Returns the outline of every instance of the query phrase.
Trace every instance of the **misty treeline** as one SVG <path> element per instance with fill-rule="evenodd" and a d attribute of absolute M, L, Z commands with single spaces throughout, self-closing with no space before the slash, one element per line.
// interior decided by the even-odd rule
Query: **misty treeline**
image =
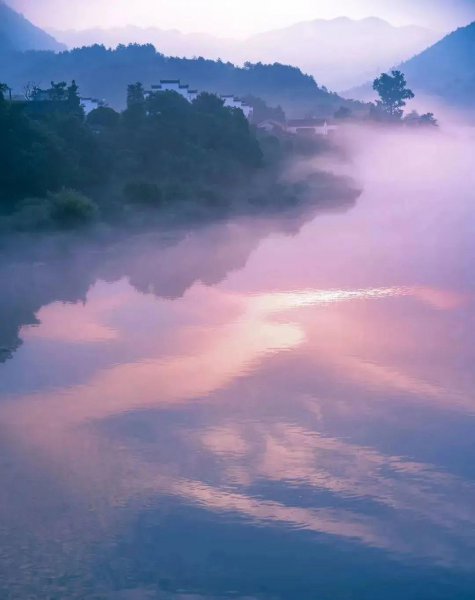
<path fill-rule="evenodd" d="M 233 204 L 261 205 L 295 203 L 303 191 L 296 183 L 289 187 L 278 182 L 280 164 L 293 153 L 318 152 L 323 142 L 293 140 L 264 135 L 260 140 L 240 109 L 228 109 L 216 95 L 202 92 L 192 104 L 175 92 L 158 92 L 146 96 L 142 83 L 129 85 L 127 91 L 127 108 L 120 113 L 108 107 L 100 107 L 85 116 L 80 104 L 78 87 L 74 81 L 69 85 L 60 81 L 41 93 L 42 100 L 9 102 L 7 85 L 0 86 L 0 162 L 0 213 L 4 229 L 39 230 L 74 228 L 98 221 L 112 223 L 148 222 L 154 216 L 200 210 L 208 214 L 225 214 Z"/>
<path fill-rule="evenodd" d="M 377 121 L 381 121 L 387 123 L 401 123 L 411 126 L 437 126 L 437 121 L 434 116 L 434 114 L 429 112 L 421 115 L 414 111 L 404 116 L 404 109 L 407 105 L 407 101 L 412 100 L 415 96 L 414 92 L 408 88 L 405 76 L 400 70 L 394 70 L 389 73 L 384 73 L 373 82 L 373 90 L 377 92 L 380 99 L 370 106 L 370 119 Z"/>
<path fill-rule="evenodd" d="M 343 104 L 356 112 L 361 104 L 345 100 L 318 85 L 313 78 L 295 67 L 276 63 L 271 65 L 246 63 L 242 68 L 228 62 L 209 60 L 201 57 L 193 58 L 168 57 L 157 51 L 153 45 L 120 45 L 115 49 L 109 49 L 100 44 L 57 53 L 41 51 L 0 53 L 0 74 L 18 92 L 22 91 L 25 82 L 29 81 L 41 85 L 52 80 L 59 81 L 74 79 L 79 81 L 84 95 L 105 99 L 109 105 L 121 110 L 125 107 L 123 90 L 132 81 L 141 81 L 146 85 L 158 83 L 160 79 L 180 79 L 195 89 L 209 91 L 218 95 L 231 93 L 240 96 L 255 95 L 274 105 L 280 104 L 288 114 L 298 116 L 312 112 L 330 116 Z"/>

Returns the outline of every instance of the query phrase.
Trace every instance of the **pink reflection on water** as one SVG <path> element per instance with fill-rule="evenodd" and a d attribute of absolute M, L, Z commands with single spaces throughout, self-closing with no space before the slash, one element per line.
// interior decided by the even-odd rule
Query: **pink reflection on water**
<path fill-rule="evenodd" d="M 351 218 L 330 217 L 314 220 L 296 240 L 268 239 L 256 249 L 248 266 L 219 283 L 227 264 L 200 279 L 217 285 L 193 284 L 181 299 L 169 301 L 147 297 L 146 312 L 143 297 L 127 285 L 118 305 L 117 288 L 105 285 L 100 300 L 93 288 L 84 306 L 49 305 L 40 312 L 41 326 L 25 331 L 26 345 L 47 339 L 95 344 L 105 340 L 117 346 L 125 340 L 137 346 L 136 358 L 118 358 L 96 369 L 87 380 L 49 393 L 41 392 L 5 401 L 0 410 L 0 423 L 40 470 L 48 471 L 76 494 L 98 499 L 103 511 L 149 494 L 170 494 L 213 511 L 238 513 L 255 523 L 280 524 L 359 540 L 364 544 L 431 557 L 435 561 L 451 563 L 459 559 L 450 542 L 438 539 L 439 530 L 458 536 L 475 527 L 474 490 L 469 484 L 432 466 L 318 433 L 310 425 L 265 422 L 256 411 L 266 401 L 271 407 L 281 392 L 302 421 L 311 416 L 344 415 L 349 421 L 388 410 L 397 399 L 438 410 L 473 416 L 475 406 L 472 372 L 459 364 L 473 356 L 473 341 L 464 318 L 473 301 L 473 291 L 453 274 L 463 256 L 456 236 L 446 236 L 447 214 L 455 231 L 467 212 L 464 202 L 459 212 L 448 209 L 421 171 L 429 166 L 424 155 L 414 164 L 399 145 L 390 154 L 403 171 L 400 182 L 393 186 L 394 174 L 376 146 L 370 146 L 370 161 L 364 161 L 368 173 L 378 164 L 377 177 L 370 184 L 371 198 L 364 197 Z M 197 402 L 210 405 L 220 416 L 216 427 L 182 433 L 196 449 L 219 459 L 215 483 L 205 482 L 197 471 L 184 478 L 173 472 L 175 462 L 162 458 L 159 447 L 151 465 L 126 446 L 112 441 L 97 426 L 109 419 L 142 410 L 184 409 Z M 279 482 L 286 487 L 306 486 L 345 498 L 362 497 L 399 513 L 393 523 L 376 516 L 364 517 L 356 511 L 304 509 L 289 503 L 265 500 L 245 492 L 245 487 L 260 481 Z M 199 240 L 186 239 L 187 264 L 198 265 L 208 254 L 192 254 Z M 417 540 L 410 529 L 421 520 L 429 524 Z M 248 420 L 242 428 L 232 422 L 241 406 Z M 119 309 L 134 318 L 126 321 L 111 316 Z M 460 183 L 444 178 L 444 194 Z M 266 368 L 277 362 L 271 381 L 266 381 Z M 175 277 L 173 259 L 166 269 L 171 280 Z M 162 324 L 173 323 L 173 331 L 166 337 Z M 409 193 L 403 194 L 405 175 L 410 183 Z M 310 382 L 305 394 L 298 393 L 305 380 Z M 252 436 L 260 441 L 260 450 L 253 447 Z M 372 204 L 371 219 L 363 203 Z M 146 269 L 140 284 L 148 284 Z M 429 195 L 424 195 L 424 186 L 432 187 Z M 179 261 L 179 249 L 170 256 Z"/>

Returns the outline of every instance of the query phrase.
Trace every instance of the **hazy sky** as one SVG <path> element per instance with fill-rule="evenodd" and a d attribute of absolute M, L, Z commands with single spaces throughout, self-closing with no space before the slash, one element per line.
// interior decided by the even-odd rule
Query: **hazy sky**
<path fill-rule="evenodd" d="M 374 16 L 385 18 L 396 24 L 407 24 L 414 23 L 442 30 L 448 30 L 475 19 L 475 0 L 18 0 L 17 0 L 6 0 L 10 5 L 23 13 L 39 26 L 62 29 L 69 28 L 109 27 L 130 24 L 168 28 L 175 28 L 188 32 L 206 32 L 226 36 L 247 34 L 285 26 L 299 21 L 320 18 L 332 18 L 343 15 L 355 18 Z"/>

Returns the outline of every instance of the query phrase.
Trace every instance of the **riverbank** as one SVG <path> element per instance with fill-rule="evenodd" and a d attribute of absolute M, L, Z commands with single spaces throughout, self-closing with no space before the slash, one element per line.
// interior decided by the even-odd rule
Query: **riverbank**
<path fill-rule="evenodd" d="M 202 94 L 191 104 L 173 91 L 146 97 L 139 83 L 128 87 L 128 109 L 120 114 L 109 108 L 99 108 L 85 117 L 77 103 L 77 87 L 73 85 L 63 90 L 66 99 L 42 112 L 34 112 L 29 105 L 15 105 L 0 99 L 0 121 L 7 133 L 5 163 L 0 182 L 0 233 L 17 232 L 44 232 L 84 230 L 99 227 L 145 229 L 164 224 L 171 226 L 189 219 L 218 219 L 237 214 L 258 214 L 270 210 L 286 210 L 301 204 L 352 201 L 359 193 L 351 182 L 325 172 L 313 172 L 297 180 L 285 177 L 289 167 L 297 161 L 337 151 L 329 141 L 322 138 L 306 139 L 299 136 L 261 134 L 253 127 L 239 110 L 225 108 L 221 100 L 212 94 Z"/>

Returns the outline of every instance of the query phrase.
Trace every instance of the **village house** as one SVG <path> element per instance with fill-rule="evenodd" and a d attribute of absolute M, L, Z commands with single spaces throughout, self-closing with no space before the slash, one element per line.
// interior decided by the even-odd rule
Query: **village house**
<path fill-rule="evenodd" d="M 149 95 L 153 93 L 171 91 L 175 92 L 179 94 L 186 99 L 191 102 L 197 97 L 198 91 L 189 89 L 190 86 L 181 84 L 180 80 L 161 80 L 159 84 L 155 84 L 151 86 L 151 90 L 146 92 L 146 95 Z"/>
<path fill-rule="evenodd" d="M 182 84 L 180 80 L 174 79 L 168 80 L 160 80 L 160 84 L 155 84 L 151 85 L 151 89 L 145 92 L 146 96 L 148 96 L 153 93 L 169 91 L 175 92 L 179 94 L 190 102 L 193 102 L 198 96 L 200 92 L 196 89 L 190 89 L 189 85 Z M 243 112 L 247 119 L 251 118 L 253 110 L 252 107 L 242 100 L 232 95 L 221 95 L 220 97 L 223 102 L 225 107 L 238 109 Z"/>
<path fill-rule="evenodd" d="M 199 91 L 195 89 L 191 90 L 188 90 L 188 94 L 187 96 L 190 102 L 192 102 L 198 97 L 199 93 Z"/>
<path fill-rule="evenodd" d="M 312 135 L 327 136 L 338 129 L 338 126 L 328 124 L 328 120 L 311 118 L 312 119 L 296 119 L 288 120 L 285 124 L 269 119 L 263 121 L 257 124 L 257 129 L 271 133 L 287 133 L 297 135 Z"/>
<path fill-rule="evenodd" d="M 221 95 L 220 97 L 224 102 L 224 107 L 234 108 L 242 110 L 247 119 L 251 118 L 253 110 L 252 107 L 240 99 L 232 95 Z"/>
<path fill-rule="evenodd" d="M 267 119 L 262 121 L 257 124 L 257 129 L 264 131 L 268 133 L 283 133 L 287 130 L 285 124 L 271 119 Z"/>
<path fill-rule="evenodd" d="M 186 98 L 187 98 L 188 86 L 182 86 L 180 80 L 160 80 L 160 84 L 151 86 L 151 93 L 170 91 L 176 92 Z"/>
<path fill-rule="evenodd" d="M 327 136 L 332 132 L 336 130 L 337 126 L 333 125 L 329 125 L 327 120 L 323 119 L 307 118 L 309 119 L 294 119 L 287 121 L 286 130 L 289 133 L 307 135 L 318 135 Z"/>

